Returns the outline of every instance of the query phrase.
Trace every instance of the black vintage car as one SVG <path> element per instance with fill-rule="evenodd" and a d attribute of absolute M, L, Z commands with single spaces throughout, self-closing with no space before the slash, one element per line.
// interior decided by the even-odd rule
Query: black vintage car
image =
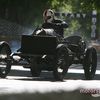
<path fill-rule="evenodd" d="M 95 75 L 97 64 L 97 53 L 94 47 L 87 47 L 86 44 L 80 36 L 71 36 L 64 38 L 59 37 L 53 30 L 54 29 L 36 29 L 33 33 L 32 35 L 22 35 L 21 44 L 21 48 L 16 51 L 17 52 L 12 53 L 10 47 L 8 43 L 4 41 L 0 42 L 0 76 L 1 78 L 5 78 L 10 71 L 12 65 L 22 64 L 24 67 L 26 66 L 30 68 L 33 77 L 38 77 L 40 74 L 42 70 L 52 71 L 55 79 L 58 80 L 62 81 L 67 72 L 69 67 L 73 64 L 82 64 L 84 71 L 86 80 L 87 79 L 93 79 L 93 78 Z M 27 64 L 23 65 L 22 61 L 27 62 Z M 17 57 L 18 59 L 16 60 L 15 58 Z"/>

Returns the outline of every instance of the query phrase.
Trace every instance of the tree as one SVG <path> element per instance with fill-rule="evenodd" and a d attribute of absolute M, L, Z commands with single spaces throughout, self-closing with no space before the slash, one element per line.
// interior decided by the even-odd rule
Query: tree
<path fill-rule="evenodd" d="M 42 21 L 42 14 L 44 10 L 48 8 L 52 8 L 56 10 L 54 11 L 60 11 L 64 12 L 67 11 L 78 12 L 76 11 L 84 12 L 88 12 L 94 10 L 92 9 L 96 9 L 99 13 L 100 11 L 100 4 L 99 0 L 0 0 L 0 17 L 7 20 L 14 22 L 15 22 L 24 26 L 36 26 L 38 24 L 42 23 L 43 19 Z"/>

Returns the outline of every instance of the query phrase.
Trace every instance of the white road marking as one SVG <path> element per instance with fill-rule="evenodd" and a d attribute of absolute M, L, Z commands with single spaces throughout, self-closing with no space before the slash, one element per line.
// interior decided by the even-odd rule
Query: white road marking
<path fill-rule="evenodd" d="M 70 69 L 69 68 L 68 73 L 79 73 L 84 74 L 84 70 L 82 69 Z M 100 70 L 96 70 L 96 74 L 100 74 Z"/>
<path fill-rule="evenodd" d="M 68 73 L 79 73 L 84 74 L 84 70 L 82 69 L 69 68 L 68 71 Z M 12 66 L 12 69 L 10 70 L 19 70 L 26 71 L 30 71 L 30 69 L 28 68 L 24 68 L 21 66 Z M 100 70 L 96 70 L 96 74 L 100 74 Z"/>

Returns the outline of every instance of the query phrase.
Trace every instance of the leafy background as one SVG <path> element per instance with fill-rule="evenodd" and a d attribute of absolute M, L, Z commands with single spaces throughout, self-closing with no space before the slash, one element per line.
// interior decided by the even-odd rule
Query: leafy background
<path fill-rule="evenodd" d="M 73 12 L 71 13 L 80 12 L 90 14 L 91 14 L 93 10 L 97 10 L 98 13 L 97 18 L 97 24 L 96 22 L 97 28 L 97 37 L 95 38 L 98 38 L 100 34 L 99 35 L 100 31 L 100 0 L 0 0 L 0 18 L 7 20 L 11 22 L 14 22 L 25 27 L 29 28 L 33 28 L 37 26 L 37 25 L 41 25 L 43 23 L 42 14 L 45 9 L 50 8 L 54 9 L 55 12 L 59 11 L 60 12 Z M 73 18 L 75 19 L 64 18 L 68 23 L 69 24 L 69 28 L 65 30 L 65 36 L 68 35 L 73 34 L 75 33 L 80 34 L 84 37 L 88 37 L 89 39 L 91 32 L 91 17 L 89 17 L 84 20 L 82 18 L 78 19 Z"/>

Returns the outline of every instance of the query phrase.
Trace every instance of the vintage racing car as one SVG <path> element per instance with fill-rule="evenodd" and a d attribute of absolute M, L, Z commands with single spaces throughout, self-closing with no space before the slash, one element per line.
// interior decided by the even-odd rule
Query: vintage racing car
<path fill-rule="evenodd" d="M 84 71 L 86 80 L 87 79 L 93 79 L 95 75 L 97 64 L 97 53 L 95 48 L 86 46 L 85 40 L 84 42 L 81 36 L 71 36 L 63 38 L 59 37 L 60 36 L 56 34 L 53 29 L 36 29 L 33 33 L 32 35 L 22 35 L 21 42 L 21 48 L 16 51 L 17 52 L 12 52 L 10 47 L 8 43 L 4 41 L 0 42 L 0 76 L 1 78 L 5 78 L 8 74 L 10 72 L 12 64 L 13 65 L 21 64 L 25 67 L 26 66 L 30 68 L 33 77 L 38 77 L 40 74 L 42 70 L 52 71 L 55 79 L 58 80 L 62 81 L 67 72 L 69 67 L 73 64 L 82 64 Z M 23 61 L 28 63 L 25 65 L 23 65 Z M 17 56 L 18 60 L 15 59 Z"/>

